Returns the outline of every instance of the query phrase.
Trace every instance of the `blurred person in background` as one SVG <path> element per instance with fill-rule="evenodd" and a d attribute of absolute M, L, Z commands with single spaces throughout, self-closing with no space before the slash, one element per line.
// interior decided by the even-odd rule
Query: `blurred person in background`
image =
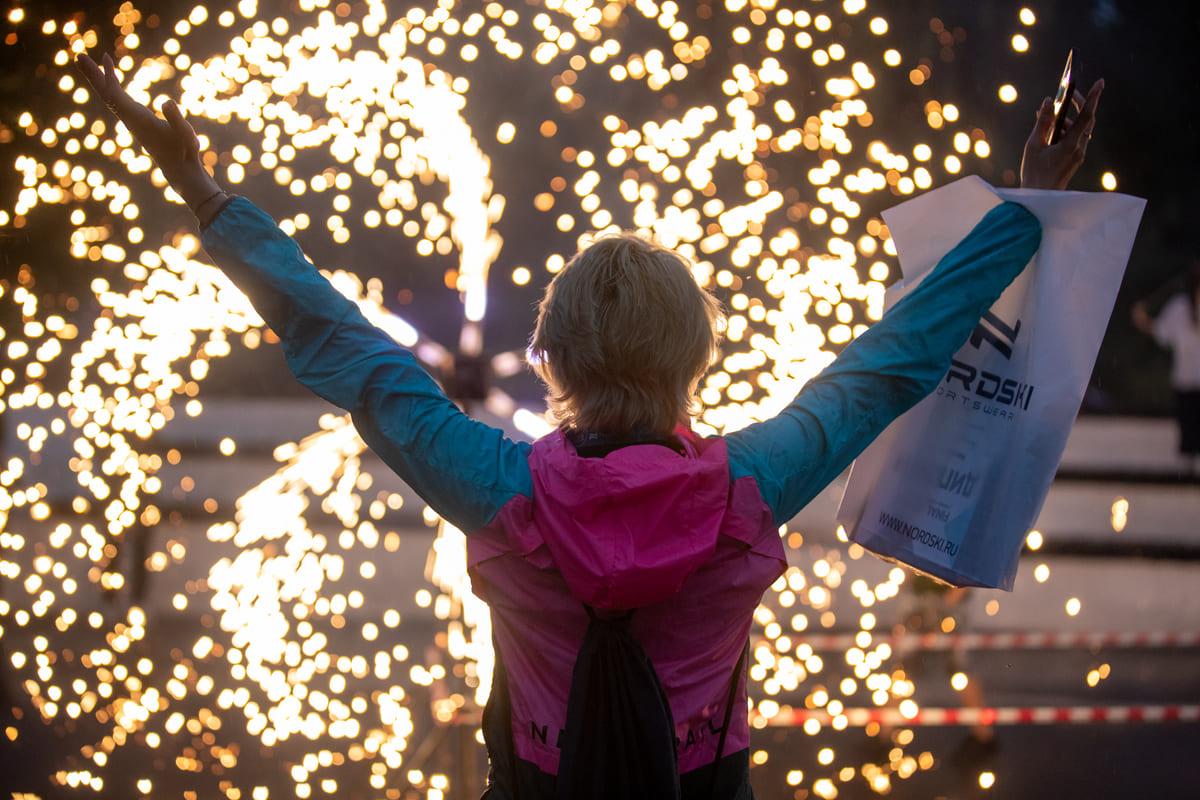
<path fill-rule="evenodd" d="M 1149 312 L 1147 300 L 1137 301 L 1132 308 L 1132 322 L 1137 329 L 1150 336 L 1161 346 L 1172 351 L 1170 382 L 1175 398 L 1175 409 L 1178 426 L 1178 448 L 1183 461 L 1183 468 L 1189 476 L 1195 477 L 1200 469 L 1200 310 L 1200 256 L 1193 256 L 1184 275 L 1184 289 L 1170 297 L 1155 317 Z"/>

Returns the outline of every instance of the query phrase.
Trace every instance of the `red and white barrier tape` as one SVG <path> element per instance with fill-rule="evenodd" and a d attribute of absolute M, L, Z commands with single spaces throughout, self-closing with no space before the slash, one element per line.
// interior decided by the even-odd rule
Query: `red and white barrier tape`
<path fill-rule="evenodd" d="M 917 708 L 910 717 L 897 708 L 848 708 L 835 716 L 824 709 L 814 710 L 784 707 L 769 718 L 757 711 L 751 712 L 751 724 L 753 728 L 776 727 L 802 727 L 811 719 L 824 728 L 862 727 L 872 722 L 895 727 L 916 726 L 1053 724 L 1200 722 L 1200 705 L 1152 705 L 1148 706 L 1107 706 L 964 708 Z"/>
<path fill-rule="evenodd" d="M 886 641 L 895 651 L 928 650 L 1070 649 L 1200 647 L 1200 632 L 1130 632 L 1108 633 L 1073 633 L 1048 631 L 1044 632 L 1019 632 L 952 634 L 933 633 L 896 636 L 872 636 L 870 647 Z M 859 645 L 854 634 L 840 634 L 807 636 L 802 633 L 795 635 L 794 640 L 810 646 L 816 651 L 844 651 Z"/>

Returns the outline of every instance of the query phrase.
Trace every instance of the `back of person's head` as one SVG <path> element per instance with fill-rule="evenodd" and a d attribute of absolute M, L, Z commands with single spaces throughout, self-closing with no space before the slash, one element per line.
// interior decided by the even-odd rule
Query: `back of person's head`
<path fill-rule="evenodd" d="M 604 236 L 579 252 L 550 283 L 542 300 L 530 350 L 532 366 L 548 387 L 551 412 L 565 430 L 665 435 L 696 409 L 695 393 L 699 381 L 714 359 L 724 318 L 717 300 L 698 285 L 684 257 L 631 233 Z"/>

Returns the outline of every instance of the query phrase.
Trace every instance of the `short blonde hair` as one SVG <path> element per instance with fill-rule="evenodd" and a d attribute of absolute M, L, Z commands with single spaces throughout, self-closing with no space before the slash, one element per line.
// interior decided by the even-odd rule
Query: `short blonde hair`
<path fill-rule="evenodd" d="M 550 409 L 559 426 L 567 430 L 622 434 L 635 432 L 665 435 L 699 407 L 695 394 L 699 381 L 716 357 L 724 316 L 719 301 L 698 285 L 686 260 L 681 255 L 630 233 L 603 236 L 576 254 L 545 290 L 530 348 L 530 363 L 548 387 Z"/>

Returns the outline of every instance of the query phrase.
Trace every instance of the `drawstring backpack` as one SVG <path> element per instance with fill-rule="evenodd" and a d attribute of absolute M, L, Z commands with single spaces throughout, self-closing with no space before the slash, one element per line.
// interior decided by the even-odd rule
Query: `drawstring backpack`
<path fill-rule="evenodd" d="M 588 606 L 589 624 L 574 666 L 554 800 L 606 800 L 620 797 L 629 800 L 681 800 L 673 716 L 666 694 L 649 658 L 630 630 L 633 611 L 611 617 L 602 616 Z"/>
<path fill-rule="evenodd" d="M 511 736 L 511 717 L 506 674 L 498 653 L 492 697 L 485 712 L 484 728 L 500 734 L 498 743 L 489 736 L 490 757 L 493 769 L 490 780 L 499 795 L 522 800 L 522 787 L 534 790 L 540 800 L 642 800 L 682 800 L 674 722 L 668 699 L 651 661 L 631 631 L 632 610 L 608 616 L 585 605 L 590 619 L 575 665 L 570 686 L 565 729 L 561 734 L 559 769 L 551 796 L 546 782 L 529 773 L 515 756 Z M 748 654 L 748 641 L 732 674 L 707 794 L 715 799 L 721 759 L 742 670 Z"/>
<path fill-rule="evenodd" d="M 496 657 L 492 693 L 484 712 L 483 723 L 491 767 L 485 799 L 522 800 L 682 800 L 674 721 L 666 693 L 645 650 L 632 634 L 631 622 L 635 609 L 622 612 L 599 612 L 585 604 L 590 620 L 573 670 L 564 729 L 559 739 L 560 755 L 557 779 L 516 758 L 512 737 L 512 722 L 506 670 L 494 641 Z M 726 736 L 749 648 L 748 640 L 730 678 L 724 716 L 706 794 L 716 800 Z M 646 438 L 636 434 L 630 439 L 587 433 L 572 438 L 581 457 L 601 457 L 630 443 L 646 443 Z M 698 800 L 703 789 L 696 786 L 694 772 L 687 800 Z M 682 453 L 679 443 L 668 439 L 650 441 Z M 735 770 L 721 782 L 727 784 L 732 777 L 740 786 L 748 776 Z"/>

